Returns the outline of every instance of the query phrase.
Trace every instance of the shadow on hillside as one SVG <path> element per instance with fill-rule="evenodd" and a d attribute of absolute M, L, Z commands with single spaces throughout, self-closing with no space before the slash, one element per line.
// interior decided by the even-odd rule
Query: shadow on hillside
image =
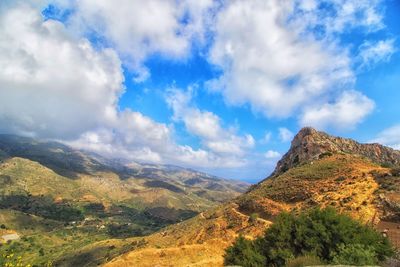
<path fill-rule="evenodd" d="M 29 214 L 37 215 L 46 219 L 50 219 L 63 222 L 79 221 L 85 218 L 80 210 L 73 207 L 68 203 L 62 203 L 58 204 L 54 203 L 52 197 L 43 196 L 21 195 L 8 195 L 6 196 L 0 196 L 0 209 L 7 209 L 19 211 Z"/>
<path fill-rule="evenodd" d="M 31 160 L 37 162 L 58 174 L 65 177 L 74 179 L 78 177 L 78 174 L 89 174 L 96 171 L 100 171 L 108 169 L 103 164 L 79 151 L 72 149 L 65 145 L 55 142 L 38 142 L 32 139 L 9 135 L 0 135 L 0 160 L 5 160 L 14 157 L 19 157 Z"/>
<path fill-rule="evenodd" d="M 105 263 L 118 256 L 145 245 L 144 239 L 139 241 L 134 241 L 120 245 L 104 245 L 92 248 L 82 251 L 75 251 L 71 254 L 66 255 L 61 258 L 54 261 L 53 265 L 59 267 L 82 266 L 99 266 Z"/>

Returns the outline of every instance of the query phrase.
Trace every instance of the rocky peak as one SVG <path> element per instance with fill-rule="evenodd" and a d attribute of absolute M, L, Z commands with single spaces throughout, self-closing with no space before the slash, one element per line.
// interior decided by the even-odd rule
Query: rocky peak
<path fill-rule="evenodd" d="M 301 129 L 291 142 L 291 146 L 289 150 L 278 163 L 273 175 L 279 174 L 301 163 L 317 159 L 325 155 L 339 153 L 351 154 L 364 156 L 377 163 L 391 165 L 400 165 L 400 151 L 378 144 L 362 144 L 350 139 L 332 136 L 326 133 L 318 131 L 310 127 L 306 127 Z"/>

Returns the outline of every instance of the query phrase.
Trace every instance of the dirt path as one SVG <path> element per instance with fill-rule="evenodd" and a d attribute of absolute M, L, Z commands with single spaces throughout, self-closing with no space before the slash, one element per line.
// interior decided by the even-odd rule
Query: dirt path
<path fill-rule="evenodd" d="M 233 208 L 231 209 L 233 213 L 237 214 L 238 216 L 243 218 L 244 216 L 246 219 L 250 216 L 248 216 L 240 212 L 235 208 Z"/>

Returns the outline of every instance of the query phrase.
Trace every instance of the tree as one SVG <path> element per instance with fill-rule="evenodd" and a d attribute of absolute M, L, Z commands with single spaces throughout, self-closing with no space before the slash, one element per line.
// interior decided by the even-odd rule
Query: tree
<path fill-rule="evenodd" d="M 233 245 L 226 250 L 225 258 L 224 261 L 225 265 L 236 265 L 250 267 L 259 267 L 264 266 L 265 257 L 259 253 L 259 250 L 255 247 L 258 244 L 249 240 L 248 240 L 241 236 L 239 236 Z"/>
<path fill-rule="evenodd" d="M 381 262 L 393 254 L 393 250 L 387 238 L 383 236 L 372 228 L 356 221 L 345 215 L 337 214 L 333 208 L 321 209 L 316 208 L 304 213 L 297 215 L 293 213 L 283 213 L 279 215 L 274 223 L 265 233 L 264 237 L 254 241 L 239 239 L 227 250 L 227 257 L 231 257 L 232 252 L 238 255 L 246 256 L 248 260 L 241 264 L 234 262 L 244 267 L 251 266 L 284 266 L 289 260 L 306 255 L 314 255 L 323 261 L 329 263 L 340 260 L 343 260 L 348 262 L 360 260 L 363 255 L 368 256 L 368 262 Z M 256 255 L 258 260 L 264 257 L 265 260 L 263 265 L 253 265 L 249 256 Z M 350 257 L 351 251 L 355 253 L 354 258 Z"/>

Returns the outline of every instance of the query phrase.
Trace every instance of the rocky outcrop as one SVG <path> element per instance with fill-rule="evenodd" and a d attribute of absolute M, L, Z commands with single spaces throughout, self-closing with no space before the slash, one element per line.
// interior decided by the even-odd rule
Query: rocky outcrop
<path fill-rule="evenodd" d="M 277 164 L 272 176 L 280 174 L 293 167 L 301 163 L 317 159 L 326 155 L 337 153 L 343 153 L 363 156 L 377 163 L 397 166 L 400 165 L 400 151 L 378 144 L 362 144 L 350 139 L 331 136 L 323 132 L 318 131 L 310 127 L 305 127 L 299 131 L 292 141 L 290 149 Z"/>

